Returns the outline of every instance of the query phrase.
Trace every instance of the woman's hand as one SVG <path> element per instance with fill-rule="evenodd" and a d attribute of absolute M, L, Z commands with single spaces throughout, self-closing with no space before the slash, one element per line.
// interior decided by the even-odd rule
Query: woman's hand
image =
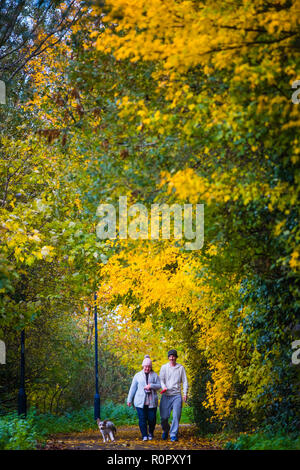
<path fill-rule="evenodd" d="M 131 405 L 130 401 L 129 403 L 128 401 L 127 406 L 130 407 Z"/>

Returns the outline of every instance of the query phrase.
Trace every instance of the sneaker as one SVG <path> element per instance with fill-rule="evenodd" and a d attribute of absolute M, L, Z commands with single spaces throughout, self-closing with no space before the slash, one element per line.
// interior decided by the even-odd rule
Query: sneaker
<path fill-rule="evenodd" d="M 153 439 L 153 435 L 151 434 L 148 435 L 148 440 L 152 440 Z"/>
<path fill-rule="evenodd" d="M 168 432 L 166 430 L 164 433 L 163 431 L 162 438 L 163 440 L 167 440 L 168 436 Z"/>
<path fill-rule="evenodd" d="M 173 437 L 170 437 L 170 439 L 173 443 L 174 442 L 178 441 L 178 438 L 175 436 L 171 436 Z"/>
<path fill-rule="evenodd" d="M 146 435 L 144 438 L 143 436 L 143 441 L 147 441 L 148 439 Z"/>

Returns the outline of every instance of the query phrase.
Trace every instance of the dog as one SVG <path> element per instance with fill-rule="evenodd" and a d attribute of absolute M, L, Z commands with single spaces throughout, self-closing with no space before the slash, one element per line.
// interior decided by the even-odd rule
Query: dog
<path fill-rule="evenodd" d="M 116 428 L 112 422 L 108 420 L 101 421 L 98 417 L 97 419 L 97 424 L 101 433 L 103 438 L 103 442 L 107 441 L 108 443 L 110 436 L 111 441 L 113 441 L 115 440 Z"/>

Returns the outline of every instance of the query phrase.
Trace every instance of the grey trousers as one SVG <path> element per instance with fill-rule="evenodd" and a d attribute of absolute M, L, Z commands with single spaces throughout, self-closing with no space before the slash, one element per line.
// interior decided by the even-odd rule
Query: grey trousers
<path fill-rule="evenodd" d="M 161 425 L 164 432 L 170 432 L 170 437 L 177 437 L 179 426 L 179 422 L 181 417 L 182 405 L 182 398 L 180 394 L 169 396 L 163 395 L 160 402 L 160 409 Z M 172 409 L 173 411 L 173 417 L 171 425 L 171 429 L 168 422 Z"/>

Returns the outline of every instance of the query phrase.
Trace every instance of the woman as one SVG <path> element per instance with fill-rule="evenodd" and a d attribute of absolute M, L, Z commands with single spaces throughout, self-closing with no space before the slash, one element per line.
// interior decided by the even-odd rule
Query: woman
<path fill-rule="evenodd" d="M 142 365 L 143 370 L 135 374 L 128 395 L 127 404 L 130 408 L 133 400 L 133 404 L 136 408 L 139 420 L 139 425 L 143 440 L 145 441 L 153 439 L 156 422 L 156 415 L 158 403 L 157 390 L 161 388 L 159 376 L 152 370 L 152 362 L 149 356 L 145 355 Z M 147 424 L 149 429 L 149 433 L 147 430 Z"/>

